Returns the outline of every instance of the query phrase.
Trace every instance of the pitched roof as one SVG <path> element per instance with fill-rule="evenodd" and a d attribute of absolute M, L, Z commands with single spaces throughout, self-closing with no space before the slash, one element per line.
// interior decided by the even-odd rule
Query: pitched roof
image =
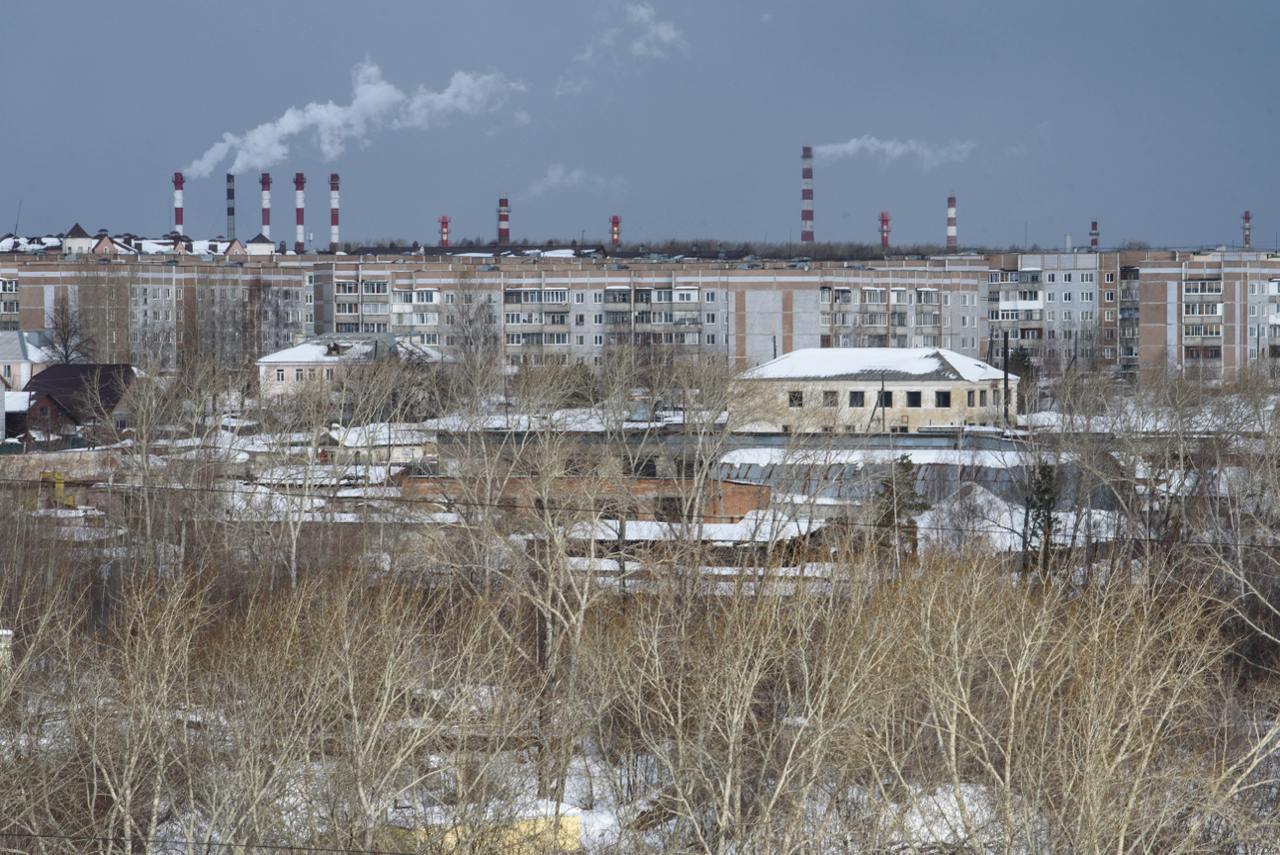
<path fill-rule="evenodd" d="M 64 238 L 90 238 L 91 236 L 85 231 L 81 225 L 77 222 L 73 226 L 66 234 Z"/>
<path fill-rule="evenodd" d="M 134 377 L 134 369 L 128 364 L 85 364 L 53 364 L 31 378 L 23 390 L 48 395 L 73 421 L 82 422 L 91 419 L 98 408 L 110 412 L 115 409 Z"/>
<path fill-rule="evenodd" d="M 274 245 L 273 241 L 265 236 L 261 233 L 259 233 L 247 243 L 252 244 L 264 244 Z"/>
<path fill-rule="evenodd" d="M 935 348 L 805 348 L 782 356 L 744 372 L 743 379 L 832 380 L 859 380 L 879 382 L 882 378 L 886 380 L 962 380 L 973 382 L 1002 379 L 1003 374 L 1001 370 L 985 362 L 947 350 Z"/>

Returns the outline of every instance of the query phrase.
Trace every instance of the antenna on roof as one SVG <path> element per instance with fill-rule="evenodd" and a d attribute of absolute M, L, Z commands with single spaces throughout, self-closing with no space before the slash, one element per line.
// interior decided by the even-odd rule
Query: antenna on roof
<path fill-rule="evenodd" d="M 15 218 L 15 223 L 13 233 L 15 237 L 19 235 L 19 227 L 22 204 L 22 199 L 18 199 L 17 212 Z"/>

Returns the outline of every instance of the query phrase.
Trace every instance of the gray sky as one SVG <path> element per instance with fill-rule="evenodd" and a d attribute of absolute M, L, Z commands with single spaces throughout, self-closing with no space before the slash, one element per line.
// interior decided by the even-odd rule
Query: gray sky
<path fill-rule="evenodd" d="M 1210 4 L 1177 0 L 918 2 L 827 0 L 466 2 L 256 3 L 172 4 L 5 3 L 0 31 L 0 73 L 9 95 L 0 128 L 0 234 L 11 229 L 20 199 L 22 233 L 61 232 L 77 219 L 87 228 L 159 234 L 171 227 L 171 172 L 187 168 L 186 231 L 204 237 L 224 232 L 223 173 L 238 161 L 239 231 L 249 237 L 257 226 L 257 174 L 265 164 L 273 174 L 276 237 L 292 237 L 292 173 L 307 172 L 309 231 L 327 241 L 327 172 L 343 175 L 343 237 L 435 240 L 435 218 L 450 214 L 455 238 L 493 236 L 496 196 L 511 196 L 513 237 L 605 237 L 609 214 L 620 214 L 628 242 L 672 237 L 775 241 L 798 238 L 800 146 L 824 146 L 815 179 L 817 239 L 875 241 L 879 210 L 892 212 L 894 242 L 942 241 L 947 193 L 959 195 L 961 242 L 1001 245 L 1030 240 L 1057 246 L 1068 232 L 1084 243 L 1090 218 L 1100 219 L 1105 245 L 1131 240 L 1177 245 L 1238 241 L 1241 210 L 1254 210 L 1256 245 L 1271 246 L 1280 227 L 1280 181 L 1274 153 L 1280 122 L 1273 92 L 1280 60 L 1271 36 L 1280 24 L 1280 4 L 1267 0 Z M 229 133 L 229 145 L 204 159 L 211 176 L 197 179 L 189 168 Z"/>

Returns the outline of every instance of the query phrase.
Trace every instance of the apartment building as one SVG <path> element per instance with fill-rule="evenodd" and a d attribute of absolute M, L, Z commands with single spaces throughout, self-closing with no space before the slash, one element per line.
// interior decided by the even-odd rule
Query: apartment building
<path fill-rule="evenodd" d="M 1132 343 L 1129 356 L 1122 366 L 1131 372 L 1162 371 L 1191 374 L 1209 380 L 1231 381 L 1238 378 L 1247 366 L 1260 363 L 1274 373 L 1270 361 L 1280 359 L 1280 256 L 1263 252 L 1217 251 L 1194 253 L 1172 253 L 1125 267 L 1122 278 L 1127 340 Z"/>
<path fill-rule="evenodd" d="M 212 359 L 225 367 L 240 367 L 311 332 L 309 274 L 300 269 L 173 257 L 138 261 L 103 258 L 61 259 L 26 258 L 0 261 L 0 309 L 13 310 L 8 295 L 16 291 L 17 311 L 0 313 L 0 323 L 31 331 L 52 329 L 62 304 L 99 361 L 150 366 L 159 371 L 175 370 L 184 360 Z"/>
<path fill-rule="evenodd" d="M 228 367 L 240 367 L 313 334 L 388 334 L 444 351 L 471 347 L 497 351 L 507 365 L 578 364 L 597 367 L 622 346 L 701 354 L 740 371 L 794 351 L 814 347 L 940 348 L 997 362 L 1004 333 L 1046 375 L 1077 365 L 1133 377 L 1144 371 L 1180 371 L 1226 382 L 1252 361 L 1280 359 L 1280 257 L 1257 252 L 1143 250 L 1118 252 L 1042 252 L 885 259 L 871 262 L 639 259 L 469 255 L 198 257 L 189 255 L 113 258 L 0 255 L 0 329 L 47 330 L 58 300 L 67 299 L 106 360 L 154 364 L 167 371 L 187 358 L 211 358 Z"/>

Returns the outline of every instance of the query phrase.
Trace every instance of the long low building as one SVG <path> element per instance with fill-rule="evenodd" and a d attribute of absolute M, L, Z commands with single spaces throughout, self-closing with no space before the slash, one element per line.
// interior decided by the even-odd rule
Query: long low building
<path fill-rule="evenodd" d="M 785 433 L 850 432 L 915 432 L 927 426 L 994 425 L 1016 417 L 1018 378 L 979 360 L 944 349 L 916 348 L 809 348 L 792 352 L 746 371 L 740 376 L 741 392 L 735 399 L 750 412 L 750 430 Z"/>

